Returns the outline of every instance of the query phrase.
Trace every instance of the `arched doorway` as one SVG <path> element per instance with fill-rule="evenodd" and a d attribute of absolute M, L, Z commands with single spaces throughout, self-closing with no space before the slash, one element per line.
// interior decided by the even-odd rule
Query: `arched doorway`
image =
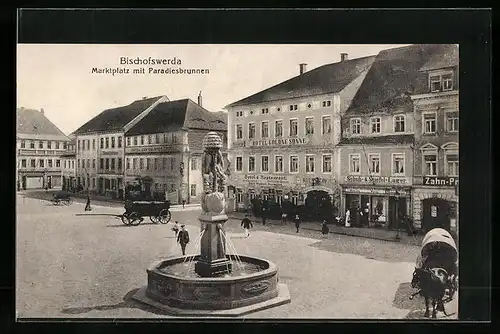
<path fill-rule="evenodd" d="M 450 231 L 450 218 L 452 207 L 451 203 L 449 201 L 439 198 L 430 198 L 422 200 L 422 229 L 426 232 L 434 228 L 442 228 L 446 230 Z"/>
<path fill-rule="evenodd" d="M 332 197 L 329 192 L 323 189 L 314 189 L 308 191 L 305 200 L 305 211 L 310 219 L 320 221 L 325 220 L 329 221 L 333 219 L 334 211 L 333 213 L 334 208 L 333 201 Z"/>

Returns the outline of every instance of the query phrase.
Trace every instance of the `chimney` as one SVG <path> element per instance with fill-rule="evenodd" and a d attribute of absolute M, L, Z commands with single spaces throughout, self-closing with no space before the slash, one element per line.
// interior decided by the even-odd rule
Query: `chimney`
<path fill-rule="evenodd" d="M 348 60 L 348 54 L 346 53 L 341 53 L 341 62 Z"/>
<path fill-rule="evenodd" d="M 198 96 L 198 104 L 201 108 L 202 106 L 202 95 L 201 90 Z"/>
<path fill-rule="evenodd" d="M 44 114 L 44 109 L 42 108 L 41 107 L 40 112 L 43 116 Z"/>
<path fill-rule="evenodd" d="M 299 63 L 300 73 L 300 74 L 304 74 L 302 73 L 306 72 L 306 68 L 307 64 L 305 63 L 301 63 L 300 65 Z"/>

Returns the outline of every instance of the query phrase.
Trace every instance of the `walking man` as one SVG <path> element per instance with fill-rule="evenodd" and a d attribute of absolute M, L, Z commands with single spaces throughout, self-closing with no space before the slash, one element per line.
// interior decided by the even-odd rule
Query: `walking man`
<path fill-rule="evenodd" d="M 185 208 L 186 200 L 184 197 L 182 200 L 182 204 L 183 210 Z"/>
<path fill-rule="evenodd" d="M 298 214 L 296 214 L 294 218 L 294 221 L 296 229 L 296 233 L 299 233 L 300 223 L 300 218 Z"/>
<path fill-rule="evenodd" d="M 179 243 L 181 247 L 182 253 L 182 255 L 185 255 L 185 252 L 186 246 L 189 242 L 189 234 L 187 230 L 186 231 L 185 226 L 183 223 L 181 226 L 181 230 L 178 232 L 177 237 L 177 243 Z"/>
<path fill-rule="evenodd" d="M 244 229 L 245 233 L 245 236 L 247 239 L 250 235 L 249 229 L 252 227 L 253 227 L 253 225 L 251 221 L 248 217 L 248 214 L 246 214 L 244 219 L 242 220 L 241 225 Z"/>
<path fill-rule="evenodd" d="M 262 212 L 261 210 L 262 218 L 262 222 L 265 227 L 267 215 L 266 208 L 264 207 L 262 207 Z"/>
<path fill-rule="evenodd" d="M 90 196 L 91 195 L 87 194 L 87 200 L 85 208 L 85 211 L 89 211 L 93 210 L 91 208 L 90 200 Z"/>
<path fill-rule="evenodd" d="M 179 230 L 179 226 L 178 221 L 175 221 L 173 228 L 172 226 L 172 232 L 173 230 L 175 234 L 175 238 L 177 238 Z"/>

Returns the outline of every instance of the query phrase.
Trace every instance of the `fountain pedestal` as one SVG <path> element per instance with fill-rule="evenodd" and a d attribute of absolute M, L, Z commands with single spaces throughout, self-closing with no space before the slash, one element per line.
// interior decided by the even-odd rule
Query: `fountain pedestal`
<path fill-rule="evenodd" d="M 203 212 L 199 219 L 204 232 L 201 239 L 201 251 L 199 259 L 195 264 L 195 272 L 202 277 L 213 277 L 232 272 L 232 263 L 226 256 L 226 244 L 221 235 L 220 230 L 228 219 L 227 215 L 223 214 L 217 215 L 209 215 Z"/>

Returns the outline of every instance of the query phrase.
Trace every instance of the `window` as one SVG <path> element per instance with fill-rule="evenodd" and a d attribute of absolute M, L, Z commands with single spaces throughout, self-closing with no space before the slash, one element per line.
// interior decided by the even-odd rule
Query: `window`
<path fill-rule="evenodd" d="M 448 91 L 453 89 L 453 74 L 451 73 L 444 73 L 446 74 L 434 75 L 430 75 L 429 80 L 429 87 L 431 92 Z"/>
<path fill-rule="evenodd" d="M 87 140 L 87 150 L 90 150 L 90 140 L 91 139 Z"/>
<path fill-rule="evenodd" d="M 126 169 L 130 169 L 131 165 L 130 167 L 130 158 L 126 158 Z"/>
<path fill-rule="evenodd" d="M 39 161 L 39 167 L 43 168 L 44 166 L 44 161 L 45 160 L 41 159 Z"/>
<path fill-rule="evenodd" d="M 95 188 L 96 186 L 96 182 L 95 178 L 92 178 L 92 187 Z"/>
<path fill-rule="evenodd" d="M 450 155 L 446 155 L 447 167 L 447 175 L 450 176 L 458 176 L 459 174 L 459 159 L 458 154 L 448 154 Z"/>
<path fill-rule="evenodd" d="M 437 92 L 441 90 L 441 77 L 439 76 L 430 76 L 430 88 L 431 92 Z"/>
<path fill-rule="evenodd" d="M 115 148 L 115 137 L 111 137 L 111 148 Z"/>
<path fill-rule="evenodd" d="M 322 106 L 325 107 L 330 107 L 331 105 L 331 100 L 326 100 L 328 101 L 322 101 Z"/>
<path fill-rule="evenodd" d="M 243 111 L 236 111 L 236 117 L 242 117 L 243 115 Z"/>
<path fill-rule="evenodd" d="M 132 167 L 135 171 L 136 170 L 138 165 L 137 160 L 137 158 L 133 158 L 132 161 Z"/>
<path fill-rule="evenodd" d="M 173 170 L 174 170 L 176 161 L 175 157 L 172 157 L 171 160 L 171 164 L 170 169 Z"/>
<path fill-rule="evenodd" d="M 21 167 L 25 168 L 26 166 L 26 159 L 22 159 L 21 162 Z"/>
<path fill-rule="evenodd" d="M 436 113 L 424 113 L 423 116 L 424 129 L 424 133 L 428 133 L 427 134 L 436 132 Z"/>
<path fill-rule="evenodd" d="M 117 158 L 117 169 L 120 170 L 122 169 L 122 158 Z"/>
<path fill-rule="evenodd" d="M 458 132 L 458 112 L 450 112 L 446 113 L 446 131 L 449 132 Z"/>
<path fill-rule="evenodd" d="M 90 159 L 87 159 L 86 168 L 89 169 L 90 167 Z"/>
<path fill-rule="evenodd" d="M 93 159 L 92 162 L 92 168 L 95 169 L 96 167 L 96 159 Z"/>
<path fill-rule="evenodd" d="M 355 119 L 351 119 L 350 122 L 351 133 L 354 134 L 360 134 L 361 132 L 361 120 L 358 118 L 353 118 Z"/>
<path fill-rule="evenodd" d="M 282 137 L 283 135 L 283 122 L 282 120 L 278 120 L 276 121 L 275 122 L 275 137 Z"/>
<path fill-rule="evenodd" d="M 21 144 L 21 148 L 25 148 L 25 142 L 26 141 L 22 140 L 20 146 Z"/>
<path fill-rule="evenodd" d="M 398 116 L 394 116 L 394 132 L 405 132 L 405 116 L 403 115 L 396 115 Z"/>
<path fill-rule="evenodd" d="M 105 158 L 105 169 L 108 170 L 110 169 L 110 160 L 109 158 Z"/>
<path fill-rule="evenodd" d="M 282 173 L 283 171 L 283 156 L 275 156 L 275 172 L 278 173 Z"/>
<path fill-rule="evenodd" d="M 106 137 L 105 140 L 105 147 L 106 149 L 109 148 L 109 137 Z"/>
<path fill-rule="evenodd" d="M 115 166 L 116 168 L 115 163 L 115 159 L 113 158 L 111 159 L 109 160 L 111 160 L 111 164 L 110 168 L 113 170 L 115 170 Z"/>
<path fill-rule="evenodd" d="M 148 135 L 147 139 L 148 137 L 147 144 L 153 144 L 153 136 L 152 135 Z"/>
<path fill-rule="evenodd" d="M 296 104 L 292 105 L 290 105 L 289 108 L 290 111 L 294 111 L 298 110 L 298 105 Z"/>
<path fill-rule="evenodd" d="M 352 174 L 359 174 L 360 172 L 360 155 L 358 154 L 350 154 L 349 157 L 350 164 L 349 165 L 349 173 Z"/>
<path fill-rule="evenodd" d="M 251 156 L 249 157 L 248 158 L 248 172 L 255 172 L 255 157 Z"/>
<path fill-rule="evenodd" d="M 104 169 L 104 158 L 101 158 L 100 161 L 100 169 Z"/>
<path fill-rule="evenodd" d="M 249 123 L 248 126 L 248 138 L 250 139 L 254 139 L 255 137 L 255 123 Z"/>
<path fill-rule="evenodd" d="M 236 171 L 242 172 L 240 171 L 242 171 L 243 159 L 241 156 L 237 156 L 239 157 L 236 157 Z"/>
<path fill-rule="evenodd" d="M 424 157 L 425 168 L 424 172 L 426 176 L 436 176 L 437 174 L 437 155 L 433 154 L 425 154 Z"/>
<path fill-rule="evenodd" d="M 55 149 L 60 149 L 60 142 L 55 142 Z"/>
<path fill-rule="evenodd" d="M 95 150 L 96 148 L 96 141 L 94 138 L 92 141 L 92 149 Z"/>
<path fill-rule="evenodd" d="M 164 143 L 168 143 L 168 134 L 166 133 L 164 133 L 163 137 L 163 141 Z"/>
<path fill-rule="evenodd" d="M 133 138 L 133 144 L 134 146 L 138 145 L 138 139 L 135 135 Z"/>
<path fill-rule="evenodd" d="M 325 173 L 331 173 L 332 171 L 332 156 L 330 155 L 323 155 L 322 158 L 322 172 Z"/>
<path fill-rule="evenodd" d="M 369 154 L 369 165 L 371 174 L 376 174 L 374 175 L 380 174 L 380 155 L 378 154 Z"/>
<path fill-rule="evenodd" d="M 43 141 L 40 141 L 39 144 L 39 148 L 42 149 L 43 149 Z"/>
<path fill-rule="evenodd" d="M 392 170 L 392 174 L 395 175 L 404 175 L 404 167 L 405 159 L 404 154 L 396 153 L 392 155 L 392 164 L 393 162 Z"/>
<path fill-rule="evenodd" d="M 47 162 L 48 162 L 48 166 L 49 168 L 53 167 L 53 160 L 52 159 L 48 159 Z"/>
<path fill-rule="evenodd" d="M 296 119 L 290 119 L 290 124 L 289 133 L 290 137 L 299 135 L 298 134 L 298 120 Z"/>
<path fill-rule="evenodd" d="M 269 136 L 269 125 L 267 121 L 261 123 L 261 137 L 264 138 L 268 138 Z"/>
<path fill-rule="evenodd" d="M 196 184 L 192 184 L 191 186 L 190 184 L 190 195 L 191 197 L 195 197 L 196 195 Z"/>
<path fill-rule="evenodd" d="M 49 141 L 47 143 L 47 148 L 50 149 L 52 148 L 52 143 L 53 142 Z"/>
<path fill-rule="evenodd" d="M 443 88 L 444 91 L 448 91 L 453 89 L 453 83 L 452 74 L 450 73 L 451 74 L 446 74 L 442 76 L 442 80 Z"/>
<path fill-rule="evenodd" d="M 140 170 L 144 169 L 144 160 L 143 158 L 139 158 L 139 169 L 142 169 Z"/>
<path fill-rule="evenodd" d="M 306 117 L 308 118 L 305 118 L 305 133 L 308 134 L 314 134 L 314 118 L 310 117 Z"/>
<path fill-rule="evenodd" d="M 160 138 L 159 134 L 155 134 L 155 144 L 159 144 L 160 142 Z"/>
<path fill-rule="evenodd" d="M 191 170 L 195 171 L 196 169 L 197 171 L 197 159 L 195 158 L 191 158 Z"/>
<path fill-rule="evenodd" d="M 371 133 L 380 133 L 381 131 L 381 118 L 379 117 L 373 117 L 370 119 L 371 125 Z"/>
<path fill-rule="evenodd" d="M 140 136 L 140 145 L 144 145 L 144 136 Z"/>
<path fill-rule="evenodd" d="M 264 172 L 269 172 L 269 157 L 267 156 L 261 156 L 261 171 Z"/>
<path fill-rule="evenodd" d="M 36 167 L 36 160 L 35 159 L 31 159 L 30 161 L 30 165 L 32 168 Z"/>
<path fill-rule="evenodd" d="M 100 148 L 103 149 L 104 147 L 104 138 L 100 138 Z"/>
<path fill-rule="evenodd" d="M 243 137 L 243 126 L 241 124 L 237 124 L 236 127 L 236 139 L 242 139 Z"/>
<path fill-rule="evenodd" d="M 290 156 L 289 159 L 289 167 L 290 173 L 298 173 L 299 169 L 299 163 L 298 156 Z"/>
<path fill-rule="evenodd" d="M 30 143 L 30 148 L 33 149 L 35 148 L 35 143 L 36 142 L 32 141 Z"/>
<path fill-rule="evenodd" d="M 306 155 L 306 173 L 314 173 L 315 169 L 315 157 L 312 155 Z"/>
<path fill-rule="evenodd" d="M 262 114 L 265 115 L 265 114 L 269 114 L 269 112 L 268 108 L 263 108 L 262 110 Z"/>
<path fill-rule="evenodd" d="M 120 148 L 122 147 L 122 137 L 120 136 L 118 137 L 117 138 L 118 142 L 117 143 L 117 147 Z"/>
<path fill-rule="evenodd" d="M 322 133 L 323 135 L 332 133 L 331 132 L 331 116 L 323 116 L 322 119 Z"/>

